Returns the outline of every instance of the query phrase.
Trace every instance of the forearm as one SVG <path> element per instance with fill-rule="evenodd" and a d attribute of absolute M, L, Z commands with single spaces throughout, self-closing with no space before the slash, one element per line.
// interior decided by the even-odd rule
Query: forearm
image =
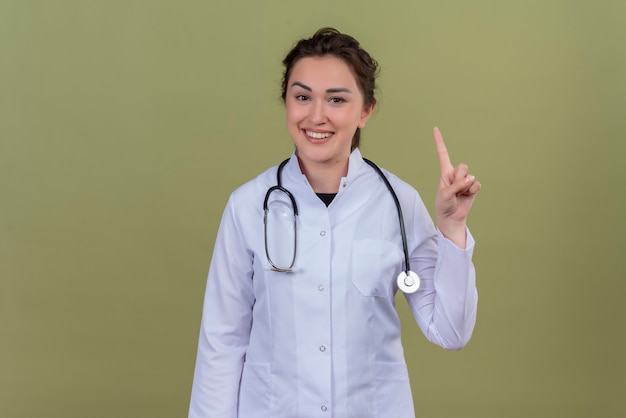
<path fill-rule="evenodd" d="M 452 242 L 456 246 L 461 249 L 465 249 L 467 245 L 467 228 L 465 222 L 457 222 L 446 219 L 439 220 L 439 218 L 437 222 L 437 227 L 443 236 Z"/>
<path fill-rule="evenodd" d="M 410 304 L 414 315 L 424 334 L 431 342 L 448 349 L 458 349 L 466 345 L 472 334 L 476 319 L 477 305 L 477 294 L 475 282 L 475 271 L 471 260 L 474 242 L 470 233 L 466 230 L 467 240 L 466 248 L 460 248 L 450 241 L 446 241 L 440 231 L 438 235 L 437 254 L 430 268 L 423 270 L 422 286 L 417 293 L 407 298 Z"/>
<path fill-rule="evenodd" d="M 474 242 L 468 231 L 464 228 L 464 234 L 469 238 L 464 241 L 465 246 L 461 247 L 452 242 L 445 242 L 445 238 L 440 236 L 439 252 L 435 274 L 434 285 L 436 293 L 435 306 L 433 321 L 440 334 L 450 348 L 460 348 L 466 345 L 472 334 L 476 320 L 477 308 L 477 296 L 475 270 L 472 261 Z"/>

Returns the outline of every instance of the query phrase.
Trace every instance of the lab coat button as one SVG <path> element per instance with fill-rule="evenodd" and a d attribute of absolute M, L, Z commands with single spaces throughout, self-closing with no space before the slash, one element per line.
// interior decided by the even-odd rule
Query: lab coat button
<path fill-rule="evenodd" d="M 326 405 L 322 405 L 321 408 L 322 411 L 326 412 L 328 409 Z"/>
<path fill-rule="evenodd" d="M 326 347 L 322 345 L 322 346 L 319 347 L 319 349 L 321 352 L 325 352 L 326 351 Z"/>
<path fill-rule="evenodd" d="M 326 231 L 322 230 L 321 232 L 320 230 L 320 236 L 325 236 L 326 235 Z"/>
<path fill-rule="evenodd" d="M 321 292 L 324 291 L 324 286 L 322 285 L 318 285 L 317 289 Z"/>

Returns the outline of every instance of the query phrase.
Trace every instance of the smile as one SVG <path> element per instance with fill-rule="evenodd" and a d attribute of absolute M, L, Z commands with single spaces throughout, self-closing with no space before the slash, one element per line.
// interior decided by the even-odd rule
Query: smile
<path fill-rule="evenodd" d="M 325 139 L 331 136 L 332 134 L 331 132 L 321 133 L 310 131 L 306 130 L 305 132 L 307 136 L 308 136 L 314 139 Z"/>

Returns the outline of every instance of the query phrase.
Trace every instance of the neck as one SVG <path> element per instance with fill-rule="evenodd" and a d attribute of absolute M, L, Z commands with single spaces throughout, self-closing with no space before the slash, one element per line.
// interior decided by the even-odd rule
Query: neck
<path fill-rule="evenodd" d="M 301 170 L 306 177 L 314 192 L 319 193 L 337 193 L 340 185 L 341 179 L 347 175 L 348 167 L 348 159 L 321 163 L 315 163 L 307 162 L 306 164 L 300 159 L 298 159 Z"/>

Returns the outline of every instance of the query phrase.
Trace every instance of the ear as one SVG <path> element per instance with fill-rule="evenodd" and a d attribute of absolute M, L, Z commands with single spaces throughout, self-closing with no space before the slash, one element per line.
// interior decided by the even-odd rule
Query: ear
<path fill-rule="evenodd" d="M 360 119 L 358 124 L 358 128 L 364 128 L 368 120 L 372 114 L 375 108 L 376 104 L 374 103 L 370 105 L 365 107 L 362 111 Z"/>

